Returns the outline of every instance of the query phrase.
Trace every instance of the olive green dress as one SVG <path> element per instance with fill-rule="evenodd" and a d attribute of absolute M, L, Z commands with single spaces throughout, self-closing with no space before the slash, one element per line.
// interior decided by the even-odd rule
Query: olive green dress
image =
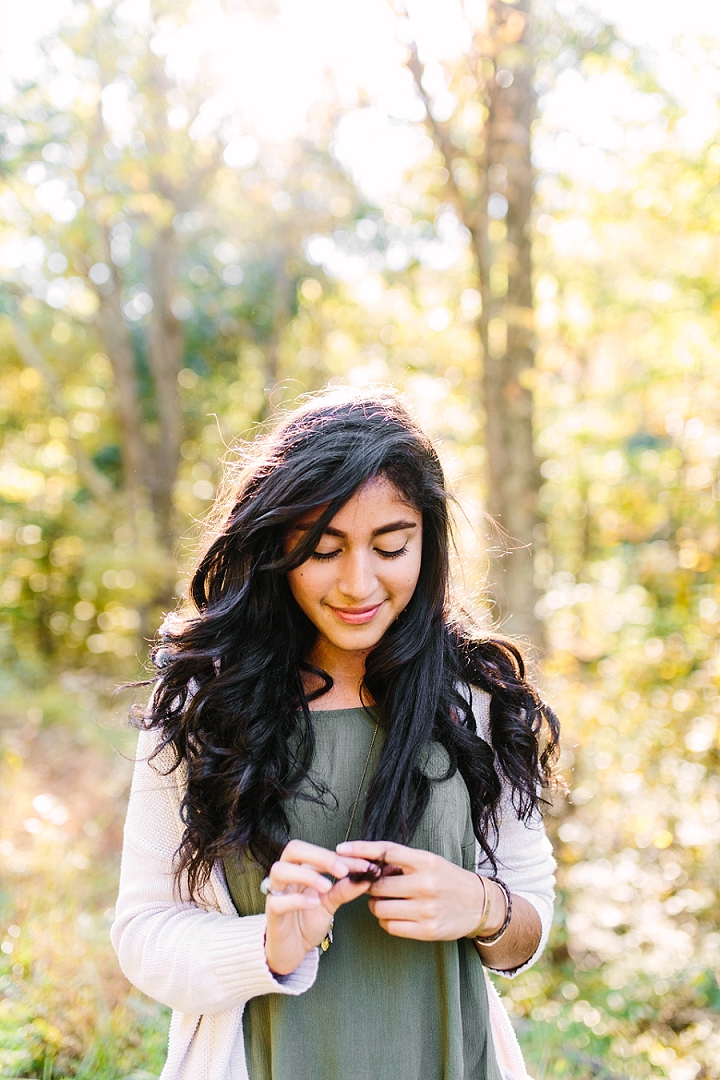
<path fill-rule="evenodd" d="M 245 1007 L 243 1019 L 247 1066 L 251 1080 L 501 1080 L 490 1033 L 488 999 L 482 963 L 471 941 L 423 942 L 392 937 L 382 930 L 363 897 L 340 908 L 335 918 L 333 943 L 321 959 L 316 983 L 300 997 L 270 994 L 252 998 Z M 375 722 L 363 708 L 313 712 L 317 748 L 311 773 L 325 783 L 338 801 L 326 797 L 325 806 L 298 799 L 287 806 L 292 836 L 331 849 L 344 840 L 372 737 Z M 475 846 L 467 788 L 458 773 L 452 779 L 433 785 L 430 804 L 413 840 L 413 847 L 430 850 L 469 870 L 475 869 Z M 259 914 L 265 908 L 259 887 L 263 875 L 258 865 L 248 859 L 230 858 L 225 863 L 227 882 L 239 915 Z M 378 732 L 350 838 L 359 838 L 364 798 L 382 744 L 382 729 Z M 447 767 L 446 751 L 435 744 L 425 767 L 430 775 L 443 775 Z"/>

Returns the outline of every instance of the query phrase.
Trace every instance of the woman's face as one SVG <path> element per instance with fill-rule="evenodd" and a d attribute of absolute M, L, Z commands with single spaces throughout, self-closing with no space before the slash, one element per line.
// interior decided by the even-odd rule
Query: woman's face
<path fill-rule="evenodd" d="M 368 652 L 377 645 L 391 624 L 405 608 L 413 595 L 420 574 L 422 543 L 422 514 L 406 502 L 399 490 L 388 479 L 380 477 L 365 483 L 332 519 L 311 557 L 287 575 L 293 598 L 319 631 L 318 645 L 323 651 Z M 319 507 L 300 519 L 291 530 L 287 550 L 291 550 L 323 510 Z"/>

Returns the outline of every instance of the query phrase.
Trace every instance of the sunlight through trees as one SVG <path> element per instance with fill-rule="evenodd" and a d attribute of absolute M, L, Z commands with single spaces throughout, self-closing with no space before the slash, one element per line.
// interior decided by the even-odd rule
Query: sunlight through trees
<path fill-rule="evenodd" d="M 718 42 L 689 33 L 676 43 L 674 88 L 657 53 L 631 45 L 592 11 L 566 0 L 502 3 L 450 5 L 442 26 L 421 6 L 342 4 L 359 24 L 357 53 L 307 76 L 312 96 L 288 57 L 286 5 L 237 2 L 225 16 L 188 3 L 74 2 L 45 43 L 38 75 L 18 82 L 0 118 L 0 623 L 3 779 L 9 795 L 0 834 L 4 889 L 0 911 L 0 1071 L 9 1075 L 137 1077 L 159 1071 L 165 1018 L 119 979 L 106 939 L 126 789 L 133 749 L 111 688 L 144 672 L 149 638 L 185 590 L 193 537 L 222 477 L 222 457 L 239 453 L 275 410 L 330 382 L 397 385 L 437 440 L 458 499 L 463 588 L 476 596 L 479 617 L 536 640 L 545 693 L 565 723 L 564 771 L 571 793 L 548 811 L 559 862 L 559 915 L 547 958 L 505 994 L 537 1079 L 625 1076 L 693 1080 L 716 1076 L 720 1057 L 718 895 L 720 684 L 720 366 Z M 230 76 L 233 43 L 257 53 L 248 70 L 266 96 L 251 108 L 247 71 Z M 689 71 L 707 97 L 700 121 L 680 92 Z M 298 79 L 296 100 L 283 77 L 283 63 Z M 228 37 L 214 54 L 208 44 L 223 26 Z M 495 604 L 479 596 L 489 582 Z"/>

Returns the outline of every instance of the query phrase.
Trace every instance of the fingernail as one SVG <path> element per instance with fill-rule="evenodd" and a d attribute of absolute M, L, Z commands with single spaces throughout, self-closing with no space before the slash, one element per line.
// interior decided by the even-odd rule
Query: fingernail
<path fill-rule="evenodd" d="M 353 848 L 353 843 L 344 842 L 336 845 L 336 852 L 350 854 Z"/>
<path fill-rule="evenodd" d="M 337 863 L 336 867 L 334 872 L 336 877 L 343 877 L 348 874 L 348 870 L 346 866 L 341 863 Z"/>

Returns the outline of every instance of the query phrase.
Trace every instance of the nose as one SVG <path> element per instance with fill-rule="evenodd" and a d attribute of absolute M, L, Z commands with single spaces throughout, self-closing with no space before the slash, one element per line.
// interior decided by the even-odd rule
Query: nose
<path fill-rule="evenodd" d="M 361 550 L 349 551 L 342 560 L 341 567 L 341 572 L 338 582 L 338 587 L 342 595 L 348 600 L 354 602 L 360 602 L 370 598 L 375 588 L 376 580 L 369 553 Z"/>

